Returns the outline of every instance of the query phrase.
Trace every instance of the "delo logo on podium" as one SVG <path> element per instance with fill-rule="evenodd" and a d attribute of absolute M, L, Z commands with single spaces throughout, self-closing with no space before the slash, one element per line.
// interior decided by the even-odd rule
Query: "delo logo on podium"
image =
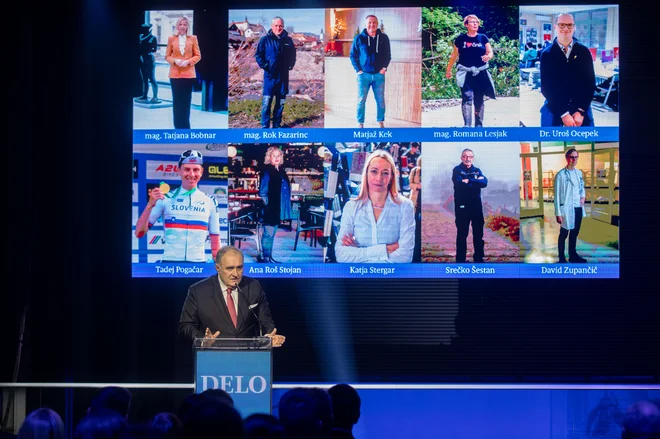
<path fill-rule="evenodd" d="M 271 352 L 266 350 L 198 350 L 195 354 L 195 392 L 200 393 L 209 389 L 222 389 L 232 395 L 236 409 L 245 417 L 255 413 L 272 413 L 272 369 Z"/>
<path fill-rule="evenodd" d="M 228 376 L 228 375 L 212 376 L 204 375 L 200 377 L 202 381 L 201 386 L 202 391 L 209 389 L 216 389 L 220 388 L 228 393 L 234 393 L 238 394 L 245 393 L 252 393 L 259 394 L 265 392 L 268 387 L 267 381 L 265 377 L 259 375 L 250 377 L 242 376 Z"/>

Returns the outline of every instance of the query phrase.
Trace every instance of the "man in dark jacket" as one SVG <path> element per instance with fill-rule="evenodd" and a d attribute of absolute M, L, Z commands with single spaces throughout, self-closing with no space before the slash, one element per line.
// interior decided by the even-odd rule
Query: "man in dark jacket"
<path fill-rule="evenodd" d="M 261 128 L 271 128 L 271 109 L 273 101 L 276 101 L 272 112 L 272 128 L 281 128 L 281 124 L 286 95 L 289 91 L 289 71 L 293 69 L 296 61 L 296 52 L 293 41 L 284 28 L 284 20 L 280 17 L 273 17 L 270 31 L 260 39 L 255 56 L 258 66 L 264 70 L 263 91 L 261 111 Z"/>
<path fill-rule="evenodd" d="M 540 58 L 541 90 L 546 100 L 541 110 L 541 126 L 563 126 L 570 127 L 594 125 L 591 103 L 595 88 L 595 76 L 593 60 L 589 49 L 573 37 L 575 30 L 575 23 L 571 14 L 558 14 L 555 25 L 557 36 L 551 45 L 547 46 L 542 52 Z"/>
<path fill-rule="evenodd" d="M 350 53 L 351 62 L 357 74 L 358 90 L 357 118 L 360 129 L 364 127 L 366 99 L 370 88 L 372 87 L 377 107 L 377 121 L 380 127 L 384 128 L 385 110 L 385 75 L 391 59 L 390 42 L 388 36 L 378 29 L 378 18 L 373 15 L 367 15 L 365 22 L 365 29 L 354 38 Z"/>
<path fill-rule="evenodd" d="M 148 103 L 155 104 L 162 102 L 158 98 L 158 85 L 155 76 L 155 58 L 154 54 L 158 48 L 157 39 L 152 33 L 152 26 L 149 22 L 141 25 L 141 32 L 139 38 L 140 62 L 140 69 L 142 80 L 142 96 L 135 100 Z M 148 99 L 149 84 L 151 84 L 153 95 L 150 102 Z"/>
<path fill-rule="evenodd" d="M 215 255 L 215 266 L 217 273 L 190 286 L 182 309 L 179 324 L 179 333 L 187 339 L 194 342 L 196 338 L 250 338 L 262 335 L 271 338 L 273 347 L 279 347 L 284 343 L 285 337 L 277 333 L 265 293 L 258 280 L 243 275 L 244 259 L 242 251 L 232 246 L 224 246 Z"/>
<path fill-rule="evenodd" d="M 488 181 L 479 168 L 473 166 L 474 154 L 471 149 L 463 149 L 461 156 L 461 164 L 453 168 L 452 180 L 454 188 L 455 222 L 457 228 L 456 247 L 456 262 L 461 263 L 466 262 L 467 242 L 470 224 L 472 224 L 472 230 L 474 250 L 474 263 L 483 262 L 484 254 L 484 246 L 483 235 L 484 221 L 481 197 L 481 189 L 487 187 Z"/>

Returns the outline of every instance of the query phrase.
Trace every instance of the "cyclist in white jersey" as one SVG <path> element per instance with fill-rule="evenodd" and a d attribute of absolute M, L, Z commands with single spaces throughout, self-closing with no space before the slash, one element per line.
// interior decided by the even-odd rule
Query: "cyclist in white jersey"
<path fill-rule="evenodd" d="M 158 188 L 151 189 L 149 200 L 136 225 L 135 235 L 139 238 L 145 236 L 148 230 L 162 217 L 163 221 L 165 240 L 164 251 L 162 262 L 206 262 L 205 247 L 206 237 L 210 236 L 212 256 L 215 256 L 220 247 L 219 220 L 214 199 L 200 191 L 197 186 L 203 173 L 203 158 L 201 152 L 194 150 L 188 150 L 183 152 L 179 160 L 179 173 L 182 182 L 180 187 L 170 191 L 166 194 Z"/>

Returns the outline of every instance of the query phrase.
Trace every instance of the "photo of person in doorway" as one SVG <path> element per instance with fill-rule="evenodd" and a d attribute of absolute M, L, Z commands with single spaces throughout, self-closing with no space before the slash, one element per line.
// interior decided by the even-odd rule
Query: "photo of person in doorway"
<path fill-rule="evenodd" d="M 573 264 L 598 263 L 616 263 L 620 262 L 619 249 L 619 142 L 591 142 L 587 143 L 563 142 L 535 142 L 520 142 L 520 161 L 522 165 L 520 203 L 521 208 L 520 241 L 522 259 L 527 263 Z"/>
<path fill-rule="evenodd" d="M 229 197 L 228 216 L 230 244 L 242 249 L 248 263 L 256 262 L 269 264 L 323 262 L 323 248 L 319 242 L 323 227 L 323 187 L 324 183 L 323 164 L 323 144 L 259 144 L 230 144 L 228 148 L 229 162 Z"/>

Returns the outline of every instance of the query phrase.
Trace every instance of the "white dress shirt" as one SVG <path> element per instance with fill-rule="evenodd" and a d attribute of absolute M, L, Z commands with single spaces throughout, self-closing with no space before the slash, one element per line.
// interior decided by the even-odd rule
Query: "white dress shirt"
<path fill-rule="evenodd" d="M 399 205 L 388 195 L 385 205 L 377 221 L 373 212 L 373 205 L 369 199 L 365 202 L 354 200 L 347 202 L 343 210 L 340 229 L 335 246 L 335 251 L 338 262 L 366 263 L 408 263 L 412 261 L 415 242 L 415 230 L 414 207 L 412 201 L 400 195 L 398 197 Z M 342 238 L 346 235 L 353 235 L 358 247 L 342 245 Z M 399 248 L 395 251 L 388 254 L 386 244 L 399 243 Z"/>
<path fill-rule="evenodd" d="M 179 37 L 178 39 L 180 52 L 182 56 L 185 54 L 186 40 L 186 35 L 179 35 Z"/>

